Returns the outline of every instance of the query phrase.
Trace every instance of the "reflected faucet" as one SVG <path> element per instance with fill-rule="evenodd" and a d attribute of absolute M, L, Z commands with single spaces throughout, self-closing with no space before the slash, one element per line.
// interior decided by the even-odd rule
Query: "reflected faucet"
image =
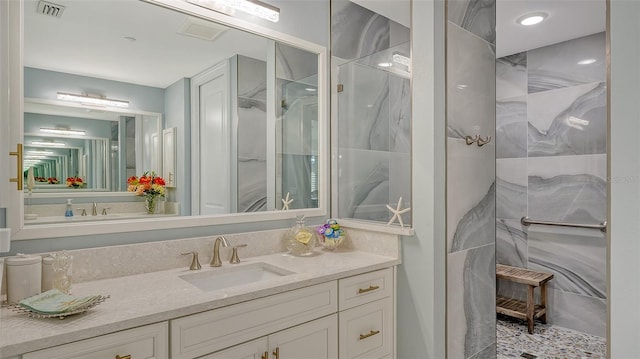
<path fill-rule="evenodd" d="M 97 204 L 95 201 L 92 205 L 92 216 L 97 216 Z"/>
<path fill-rule="evenodd" d="M 222 264 L 221 259 L 220 261 L 219 250 L 220 245 L 222 242 L 223 247 L 227 247 L 231 245 L 230 244 L 228 240 L 223 236 L 218 236 L 215 241 L 214 244 L 213 255 L 210 264 L 211 267 L 220 267 Z"/>

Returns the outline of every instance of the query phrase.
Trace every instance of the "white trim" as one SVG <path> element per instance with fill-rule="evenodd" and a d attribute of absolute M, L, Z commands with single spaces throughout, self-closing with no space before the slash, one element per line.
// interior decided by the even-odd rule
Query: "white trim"
<path fill-rule="evenodd" d="M 360 229 L 365 230 L 376 232 L 407 236 L 412 236 L 415 234 L 415 230 L 410 227 L 402 227 L 395 225 L 389 225 L 376 221 L 372 221 L 353 219 L 337 219 L 338 223 L 342 226 L 348 228 Z"/>

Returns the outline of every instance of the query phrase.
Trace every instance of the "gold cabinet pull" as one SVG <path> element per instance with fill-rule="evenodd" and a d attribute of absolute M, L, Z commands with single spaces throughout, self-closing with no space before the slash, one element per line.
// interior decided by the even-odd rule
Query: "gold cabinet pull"
<path fill-rule="evenodd" d="M 17 166 L 17 177 L 8 179 L 11 182 L 16 182 L 18 191 L 23 191 L 23 181 L 24 177 L 23 168 L 23 145 L 19 143 L 17 145 L 17 150 L 9 152 L 9 156 L 16 156 Z"/>
<path fill-rule="evenodd" d="M 272 354 L 274 358 L 275 359 L 279 359 L 279 347 L 276 347 L 276 348 L 273 352 Z"/>
<path fill-rule="evenodd" d="M 369 333 L 365 334 L 360 334 L 359 339 L 362 340 L 366 339 L 375 335 L 379 334 L 381 332 L 378 330 L 371 330 Z"/>
<path fill-rule="evenodd" d="M 261 359 L 268 359 L 268 351 L 266 351 L 262 354 Z"/>
<path fill-rule="evenodd" d="M 359 288 L 358 293 L 359 294 L 360 294 L 376 290 L 380 288 L 379 286 L 371 286 L 370 284 L 369 288 L 364 288 L 366 289 Z"/>
<path fill-rule="evenodd" d="M 123 356 L 117 355 L 116 354 L 115 359 L 130 359 L 133 357 L 130 355 L 125 355 Z"/>

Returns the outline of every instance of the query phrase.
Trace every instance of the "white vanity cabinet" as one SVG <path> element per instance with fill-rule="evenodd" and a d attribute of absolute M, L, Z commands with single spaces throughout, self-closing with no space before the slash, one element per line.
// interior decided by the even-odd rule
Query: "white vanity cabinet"
<path fill-rule="evenodd" d="M 311 359 L 338 359 L 338 337 L 337 314 L 328 316 L 275 333 L 268 336 L 202 357 L 197 359 L 296 359 L 300 358 Z"/>
<path fill-rule="evenodd" d="M 206 311 L 175 318 L 162 322 L 125 330 L 23 354 L 21 359 L 103 359 L 124 358 L 166 359 L 332 359 L 386 359 L 395 357 L 395 266 L 384 269 L 291 290 L 231 304 Z"/>
<path fill-rule="evenodd" d="M 114 358 L 147 359 L 169 359 L 168 340 L 168 327 L 167 322 L 159 323 L 122 331 L 46 349 L 28 353 L 22 355 L 22 359 L 110 359 Z"/>
<path fill-rule="evenodd" d="M 395 326 L 394 303 L 395 297 L 393 268 L 389 268 L 339 280 L 339 331 L 340 335 L 339 346 L 339 359 L 363 359 L 392 358 L 395 354 Z"/>
<path fill-rule="evenodd" d="M 171 344 L 171 358 L 180 359 L 194 358 L 211 353 L 271 334 L 336 313 L 338 308 L 337 301 L 337 281 L 333 281 L 278 294 L 176 319 L 170 322 Z M 321 323 L 317 329 L 321 330 L 328 325 Z M 334 326 L 337 328 L 337 319 L 333 316 Z M 270 341 L 269 345 L 276 349 L 277 345 L 272 345 Z M 337 358 L 336 354 L 328 358 Z M 319 336 L 316 340 L 320 340 L 323 336 Z M 337 334 L 337 329 L 332 332 Z"/>

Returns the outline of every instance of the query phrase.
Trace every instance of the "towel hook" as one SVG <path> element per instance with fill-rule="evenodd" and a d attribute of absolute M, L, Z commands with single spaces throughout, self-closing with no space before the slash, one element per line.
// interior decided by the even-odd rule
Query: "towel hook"
<path fill-rule="evenodd" d="M 479 141 L 480 137 L 481 136 L 477 135 L 474 137 L 468 135 L 465 137 L 465 141 L 467 145 L 471 145 L 476 142 Z"/>
<path fill-rule="evenodd" d="M 491 136 L 487 136 L 486 139 L 483 139 L 478 135 L 477 143 L 478 147 L 482 147 L 483 146 L 491 141 Z"/>

